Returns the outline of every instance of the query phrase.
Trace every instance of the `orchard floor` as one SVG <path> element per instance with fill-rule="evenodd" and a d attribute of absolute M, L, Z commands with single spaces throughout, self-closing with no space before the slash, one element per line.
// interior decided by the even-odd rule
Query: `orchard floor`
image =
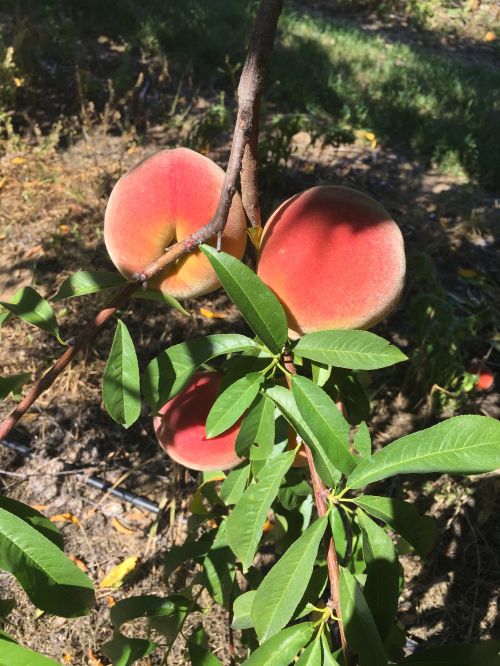
<path fill-rule="evenodd" d="M 89 574 L 97 588 L 97 605 L 88 617 L 70 620 L 39 614 L 10 576 L 0 573 L 0 597 L 14 596 L 17 604 L 5 628 L 20 642 L 64 663 L 94 666 L 107 663 L 98 650 L 112 636 L 108 610 L 114 601 L 137 594 L 166 594 L 182 588 L 193 572 L 181 570 L 167 588 L 162 579 L 163 554 L 170 545 L 184 541 L 190 496 L 197 478 L 169 461 L 156 445 L 150 416 L 145 409 L 140 420 L 126 432 L 114 423 L 103 409 L 99 385 L 112 338 L 111 325 L 35 404 L 9 439 L 29 446 L 33 452 L 30 460 L 0 445 L 0 492 L 36 507 L 48 516 L 58 516 L 67 551 Z M 447 299 L 464 303 L 476 300 L 481 311 L 500 303 L 499 204 L 493 193 L 480 190 L 459 177 L 442 174 L 417 162 L 412 154 L 396 152 L 361 137 L 354 145 L 320 152 L 304 132 L 295 136 L 296 150 L 266 206 L 270 209 L 289 195 L 314 184 L 333 183 L 357 187 L 377 197 L 401 224 L 411 260 L 407 293 L 393 316 L 377 330 L 412 355 L 412 322 L 408 320 L 408 307 L 419 288 L 419 278 L 411 272 L 424 252 L 433 256 Z M 30 284 L 49 297 L 65 277 L 79 269 L 111 270 L 103 243 L 102 223 L 107 197 L 119 174 L 142 157 L 176 140 L 160 127 L 150 127 L 142 143 L 133 135 L 109 136 L 97 123 L 64 151 L 42 137 L 21 144 L 11 140 L 0 160 L 0 300 L 8 299 L 19 287 Z M 439 521 L 439 540 L 425 564 L 410 553 L 402 556 L 407 587 L 400 601 L 399 617 L 412 642 L 438 644 L 500 637 L 498 608 L 500 535 L 497 520 L 500 503 L 500 482 L 497 474 L 463 479 L 436 475 L 423 479 L 397 479 L 376 489 L 408 497 Z M 138 301 L 124 313 L 137 346 L 141 368 L 162 349 L 183 339 L 214 332 L 244 332 L 247 327 L 221 291 L 186 305 L 190 318 L 150 302 Z M 429 391 L 415 392 L 418 367 L 373 373 L 370 426 L 377 446 L 440 419 Z M 62 352 L 56 340 L 13 319 L 1 331 L 0 376 L 26 371 L 35 376 Z M 151 514 L 87 487 L 83 480 L 93 474 L 157 502 L 162 507 L 158 520 Z M 89 297 L 62 302 L 57 309 L 64 339 L 75 335 L 104 301 Z M 441 414 L 478 413 L 500 418 L 500 396 L 494 391 L 482 395 L 473 391 L 445 404 Z M 213 652 L 228 665 L 229 617 L 216 606 L 196 619 L 205 626 Z M 136 568 L 118 590 L 98 589 L 99 582 L 117 564 L 130 557 L 141 558 Z M 489 354 L 488 364 L 499 374 L 499 352 L 480 336 L 465 343 L 471 361 Z M 183 664 L 183 639 L 178 639 L 168 664 Z M 157 652 L 140 664 L 160 665 L 163 657 Z M 211 156 L 224 165 L 228 146 Z M 1 417 L 14 405 L 11 399 L 0 406 Z"/>

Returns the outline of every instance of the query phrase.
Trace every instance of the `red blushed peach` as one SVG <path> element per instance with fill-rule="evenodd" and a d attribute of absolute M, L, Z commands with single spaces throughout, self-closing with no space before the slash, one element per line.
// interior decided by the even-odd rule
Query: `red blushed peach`
<path fill-rule="evenodd" d="M 184 466 L 194 470 L 202 471 L 231 469 L 241 461 L 235 451 L 235 442 L 241 423 L 241 419 L 225 432 L 211 439 L 206 439 L 205 423 L 209 412 L 217 397 L 221 381 L 221 374 L 206 372 L 195 374 L 187 387 L 160 410 L 160 415 L 154 418 L 154 428 L 160 445 L 172 459 Z"/>
<path fill-rule="evenodd" d="M 105 215 L 104 230 L 104 240 L 111 259 L 120 272 L 129 280 L 134 273 L 140 273 L 153 261 L 160 257 L 168 246 L 189 236 L 209 222 L 216 210 L 222 188 L 224 171 L 207 157 L 185 148 L 159 151 L 139 163 L 118 180 L 110 196 Z M 167 268 L 151 281 L 149 286 L 165 292 L 177 298 L 193 297 L 208 293 L 219 287 L 220 283 L 208 260 L 200 251 L 196 250 Z M 222 249 L 238 258 L 243 256 L 246 243 L 246 222 L 240 196 L 235 194 L 222 238 Z M 210 243 L 215 244 L 215 236 Z"/>
<path fill-rule="evenodd" d="M 319 186 L 298 194 L 282 204 L 273 214 L 264 229 L 259 253 L 257 274 L 275 292 L 285 309 L 292 337 L 315 331 L 329 329 L 364 329 L 373 326 L 391 311 L 399 299 L 404 285 L 405 259 L 403 238 L 399 228 L 382 206 L 368 196 L 350 188 L 334 186 Z"/>

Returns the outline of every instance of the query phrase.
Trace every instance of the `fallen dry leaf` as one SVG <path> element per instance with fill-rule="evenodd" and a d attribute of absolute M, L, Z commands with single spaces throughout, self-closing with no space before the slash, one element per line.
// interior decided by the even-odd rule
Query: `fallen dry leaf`
<path fill-rule="evenodd" d="M 115 530 L 121 534 L 127 535 L 131 535 L 135 534 L 135 530 L 126 526 L 119 521 L 115 516 L 111 520 L 111 524 Z"/>
<path fill-rule="evenodd" d="M 486 33 L 484 37 L 484 41 L 487 42 L 492 42 L 496 40 L 497 38 L 495 33 L 491 31 L 486 32 Z"/>
<path fill-rule="evenodd" d="M 116 600 L 111 596 L 109 595 L 105 597 L 105 599 L 106 603 L 109 608 L 113 607 L 116 603 Z"/>
<path fill-rule="evenodd" d="M 211 319 L 224 319 L 226 318 L 226 314 L 222 313 L 218 313 L 216 312 L 200 306 L 199 311 L 200 315 L 201 315 L 206 318 Z"/>
<path fill-rule="evenodd" d="M 68 557 L 79 569 L 85 573 L 88 570 L 87 567 L 83 561 L 74 555 L 70 554 Z"/>
<path fill-rule="evenodd" d="M 76 525 L 81 525 L 80 521 L 77 517 L 70 513 L 65 513 L 61 514 L 55 514 L 48 519 L 52 522 L 69 522 Z"/>
<path fill-rule="evenodd" d="M 93 651 L 90 648 L 87 650 L 88 666 L 104 666 L 103 662 L 97 657 Z"/>
<path fill-rule="evenodd" d="M 65 653 L 62 658 L 62 662 L 65 664 L 69 664 L 73 663 L 74 658 L 72 654 L 70 653 Z"/>
<path fill-rule="evenodd" d="M 108 588 L 119 588 L 123 583 L 125 578 L 136 569 L 140 561 L 140 557 L 134 556 L 124 559 L 124 561 L 112 568 L 99 584 L 99 589 Z"/>
<path fill-rule="evenodd" d="M 32 247 L 25 253 L 25 258 L 29 258 L 41 252 L 43 252 L 43 247 L 40 245 L 36 245 Z"/>
<path fill-rule="evenodd" d="M 460 277 L 463 277 L 467 279 L 473 279 L 479 277 L 479 273 L 476 271 L 472 269 L 464 268 L 459 268 L 457 272 Z"/>
<path fill-rule="evenodd" d="M 48 509 L 50 505 L 40 505 L 34 504 L 29 506 L 32 506 L 30 507 L 37 511 L 42 512 L 47 509 Z"/>
<path fill-rule="evenodd" d="M 25 158 L 18 156 L 11 159 L 11 164 L 16 165 L 20 165 L 25 164 L 27 160 Z"/>

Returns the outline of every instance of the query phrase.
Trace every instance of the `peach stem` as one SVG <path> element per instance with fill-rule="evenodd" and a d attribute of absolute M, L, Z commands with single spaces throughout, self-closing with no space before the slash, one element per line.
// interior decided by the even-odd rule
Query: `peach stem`
<path fill-rule="evenodd" d="M 194 234 L 168 248 L 162 256 L 145 268 L 143 272 L 135 276 L 136 282 L 125 285 L 103 310 L 98 313 L 94 320 L 41 378 L 32 387 L 26 395 L 0 424 L 0 440 L 5 438 L 42 393 L 48 389 L 71 361 L 100 331 L 108 320 L 127 303 L 140 284 L 144 284 L 167 266 L 193 250 L 200 244 L 208 240 L 217 234 L 219 238 L 226 224 L 232 200 L 236 190 L 236 183 L 241 169 L 245 147 L 255 134 L 254 118 L 258 118 L 257 108 L 260 102 L 265 72 L 273 46 L 278 21 L 282 8 L 283 0 L 261 0 L 256 16 L 247 54 L 238 89 L 238 110 L 230 155 L 220 198 L 216 212 L 211 221 Z M 245 187 L 256 186 L 256 179 L 245 183 Z M 258 200 L 253 196 L 252 201 Z"/>
<path fill-rule="evenodd" d="M 332 532 L 326 541 L 327 551 L 327 565 L 330 583 L 330 591 L 331 601 L 334 607 L 336 615 L 339 620 L 339 629 L 344 661 L 346 665 L 350 664 L 346 638 L 343 625 L 340 604 L 340 585 L 339 566 L 333 534 Z M 315 467 L 313 457 L 309 446 L 304 442 L 303 446 L 305 450 L 312 483 L 317 511 L 319 516 L 322 517 L 326 514 L 328 508 L 326 499 L 328 495 L 328 491 L 319 476 Z M 291 353 L 284 353 L 283 358 L 284 366 L 288 372 L 286 379 L 288 387 L 291 391 L 291 375 L 297 374 Z"/>

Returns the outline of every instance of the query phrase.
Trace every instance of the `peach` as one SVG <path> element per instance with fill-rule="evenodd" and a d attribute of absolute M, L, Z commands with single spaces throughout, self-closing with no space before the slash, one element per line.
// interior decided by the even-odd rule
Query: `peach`
<path fill-rule="evenodd" d="M 336 186 L 318 186 L 296 195 L 282 204 L 272 215 L 264 229 L 259 252 L 257 274 L 276 294 L 284 307 L 292 337 L 315 331 L 329 329 L 364 329 L 373 326 L 392 310 L 402 293 L 405 273 L 405 259 L 403 238 L 400 229 L 383 207 L 370 197 L 351 188 Z"/>
<path fill-rule="evenodd" d="M 205 423 L 209 412 L 217 397 L 222 377 L 219 373 L 201 372 L 195 374 L 186 388 L 161 408 L 160 415 L 154 418 L 154 429 L 160 445 L 173 460 L 191 469 L 200 471 L 229 469 L 241 462 L 235 451 L 235 443 L 241 422 L 241 419 L 225 432 L 211 439 L 206 439 Z"/>
<path fill-rule="evenodd" d="M 160 257 L 168 246 L 189 236 L 210 221 L 216 210 L 222 187 L 224 176 L 223 170 L 207 157 L 186 148 L 162 150 L 143 160 L 120 178 L 111 193 L 106 210 L 104 226 L 104 240 L 111 259 L 120 272 L 129 280 L 134 273 L 140 273 L 153 261 Z M 160 290 L 178 298 L 194 297 L 208 293 L 221 286 L 208 260 L 198 249 L 164 270 L 150 282 L 149 286 Z M 240 196 L 235 194 L 222 238 L 222 249 L 238 258 L 243 256 L 246 243 L 246 222 Z M 215 244 L 215 236 L 210 243 Z"/>

